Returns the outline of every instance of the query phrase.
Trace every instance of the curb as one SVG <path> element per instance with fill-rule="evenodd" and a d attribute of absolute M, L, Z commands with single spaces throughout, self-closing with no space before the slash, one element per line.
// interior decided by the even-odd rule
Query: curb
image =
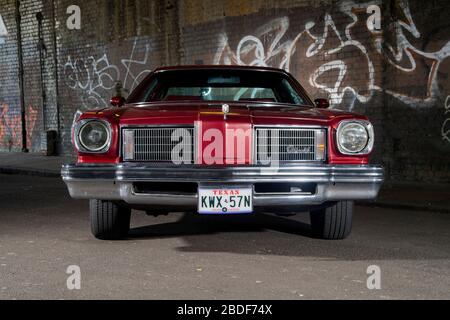
<path fill-rule="evenodd" d="M 422 205 L 413 205 L 405 203 L 385 202 L 381 201 L 369 202 L 363 202 L 365 201 L 359 202 L 357 200 L 356 204 L 361 206 L 370 207 L 374 207 L 394 209 L 402 210 L 419 211 L 425 211 L 435 213 L 450 214 L 450 208 L 446 207 L 442 207 Z"/>
<path fill-rule="evenodd" d="M 9 174 L 26 175 L 31 176 L 50 177 L 60 177 L 61 175 L 60 171 L 46 170 L 32 169 L 26 168 L 0 167 L 0 173 L 3 174 Z"/>

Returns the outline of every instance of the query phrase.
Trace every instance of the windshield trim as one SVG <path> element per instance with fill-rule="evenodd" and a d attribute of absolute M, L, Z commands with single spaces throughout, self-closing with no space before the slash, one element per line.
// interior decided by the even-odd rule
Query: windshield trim
<path fill-rule="evenodd" d="M 126 106 L 145 107 L 154 105 L 158 106 L 162 104 L 170 106 L 171 105 L 175 106 L 180 105 L 207 105 L 211 107 L 217 107 L 223 104 L 232 104 L 236 106 L 249 107 L 261 107 L 261 106 L 270 108 L 283 107 L 295 108 L 298 107 L 304 107 L 311 108 L 311 105 L 303 104 L 295 104 L 279 102 L 260 102 L 238 101 L 216 100 L 201 101 L 195 100 L 179 100 L 177 101 L 159 101 L 137 102 L 127 103 Z"/>
<path fill-rule="evenodd" d="M 282 69 L 253 69 L 249 66 L 244 69 L 239 66 L 235 68 L 232 65 L 226 68 L 223 66 L 218 66 L 218 68 L 210 67 L 212 68 L 202 68 L 170 69 L 156 70 L 151 73 L 139 83 L 137 87 L 132 91 L 126 100 L 126 104 L 131 104 L 136 105 L 154 103 L 167 103 L 178 102 L 199 103 L 203 102 L 212 103 L 239 103 L 238 101 L 230 100 L 210 100 L 204 101 L 200 100 L 188 100 L 166 101 L 142 101 L 134 102 L 130 101 L 137 98 L 152 82 L 158 75 L 166 73 L 176 73 L 186 71 L 196 71 L 198 70 L 205 71 L 209 70 L 214 71 L 224 71 L 222 70 L 238 71 L 245 70 L 246 72 L 265 73 L 274 73 L 284 78 L 305 103 L 301 104 L 296 104 L 285 102 L 264 102 L 240 101 L 244 104 L 249 104 L 253 105 L 255 104 L 268 105 L 273 104 L 286 105 L 315 107 L 313 101 L 307 92 L 295 78 L 288 72 Z"/>

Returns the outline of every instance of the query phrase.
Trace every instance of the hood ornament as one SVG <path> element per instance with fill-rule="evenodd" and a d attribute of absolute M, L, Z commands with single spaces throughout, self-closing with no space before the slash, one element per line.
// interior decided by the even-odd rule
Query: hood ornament
<path fill-rule="evenodd" d="M 228 104 L 222 104 L 222 111 L 224 115 L 224 120 L 226 120 L 227 116 L 228 112 L 229 114 L 230 108 Z"/>

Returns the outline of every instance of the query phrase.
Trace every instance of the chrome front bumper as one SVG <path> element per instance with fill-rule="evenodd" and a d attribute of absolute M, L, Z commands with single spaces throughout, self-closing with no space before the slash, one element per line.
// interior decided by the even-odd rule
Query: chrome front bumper
<path fill-rule="evenodd" d="M 71 164 L 63 165 L 61 172 L 62 177 L 68 188 L 70 194 L 73 198 L 82 199 L 120 200 L 133 205 L 192 206 L 197 206 L 197 194 L 170 193 L 166 192 L 139 193 L 135 192 L 133 182 L 194 182 L 201 186 L 213 185 L 217 186 L 226 185 L 249 185 L 262 182 L 279 182 L 312 183 L 316 184 L 316 191 L 311 194 L 281 193 L 254 193 L 253 202 L 255 207 L 262 206 L 319 205 L 328 201 L 372 199 L 376 198 L 380 187 L 383 181 L 383 167 L 364 165 L 305 165 L 285 166 L 277 168 L 265 168 L 253 166 L 223 167 L 199 166 L 153 166 L 148 164 L 129 163 L 116 165 L 99 165 Z"/>

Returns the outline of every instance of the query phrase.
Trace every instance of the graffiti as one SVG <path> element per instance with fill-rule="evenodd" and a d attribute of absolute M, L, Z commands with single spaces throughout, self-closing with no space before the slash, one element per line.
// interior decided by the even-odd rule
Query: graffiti
<path fill-rule="evenodd" d="M 6 146 L 10 151 L 14 147 L 20 147 L 22 138 L 21 133 L 21 118 L 20 114 L 16 113 L 11 115 L 10 107 L 7 103 L 3 102 L 0 106 L 0 146 Z M 31 146 L 31 141 L 37 118 L 37 110 L 31 106 L 28 106 L 26 114 L 27 134 L 27 144 Z"/>
<path fill-rule="evenodd" d="M 6 38 L 8 34 L 6 26 L 0 13 L 0 44 L 6 43 L 5 42 L 5 38 Z"/>
<path fill-rule="evenodd" d="M 395 47 L 387 43 L 383 49 L 382 41 L 381 37 L 377 37 L 375 41 L 375 45 L 379 53 L 383 55 L 390 64 L 396 68 L 406 73 L 411 73 L 415 71 L 417 67 L 416 61 L 417 57 L 428 59 L 431 61 L 431 67 L 427 79 L 427 93 L 425 98 L 420 98 L 399 93 L 391 90 L 385 91 L 407 104 L 416 107 L 428 107 L 435 103 L 439 95 L 439 90 L 437 78 L 437 73 L 441 64 L 446 58 L 450 56 L 450 40 L 439 50 L 432 52 L 426 52 L 412 45 L 408 38 L 404 33 L 404 30 L 408 31 L 415 39 L 420 39 L 421 35 L 414 22 L 409 8 L 408 1 L 397 1 L 397 4 L 404 18 L 394 21 L 390 29 L 394 31 L 396 45 Z M 407 60 L 406 66 L 401 65 L 405 57 Z"/>
<path fill-rule="evenodd" d="M 311 71 L 308 81 L 312 87 L 328 94 L 332 107 L 340 106 L 347 93 L 353 97 L 347 107 L 351 111 L 355 102 L 366 103 L 371 100 L 375 92 L 382 91 L 413 107 L 424 107 L 431 106 L 439 96 L 439 90 L 437 80 L 437 75 L 440 65 L 450 54 L 450 41 L 437 51 L 427 52 L 412 45 L 405 33 L 409 32 L 418 40 L 421 36 L 410 14 L 408 1 L 398 0 L 396 19 L 388 24 L 387 29 L 393 31 L 395 46 L 388 42 L 383 45 L 382 32 L 374 28 L 367 28 L 367 22 L 360 21 L 356 12 L 366 12 L 368 6 L 379 5 L 382 1 L 372 1 L 368 3 L 357 3 L 348 0 L 340 2 L 337 10 L 351 20 L 342 31 L 338 30 L 330 12 L 324 14 L 322 31 L 318 30 L 319 25 L 313 21 L 306 21 L 303 30 L 290 39 L 282 41 L 285 37 L 289 28 L 289 17 L 284 17 L 275 19 L 257 29 L 254 34 L 242 37 L 234 52 L 231 48 L 226 34 L 219 35 L 219 45 L 213 60 L 214 64 L 232 64 L 266 66 L 278 67 L 290 71 L 291 63 L 294 56 L 298 57 L 298 52 L 305 48 L 304 55 L 297 58 L 302 65 L 320 64 Z M 380 58 L 386 60 L 390 66 L 407 75 L 416 71 L 417 66 L 416 59 L 426 59 L 431 61 L 431 65 L 426 82 L 426 93 L 423 98 L 400 92 L 395 88 L 381 86 L 381 74 L 377 74 L 374 67 L 374 60 Z M 359 59 L 358 73 L 365 76 L 366 82 L 359 80 L 352 84 L 353 78 L 349 76 L 351 60 L 347 61 L 339 57 L 350 51 L 352 52 L 352 60 Z M 360 41 L 352 37 L 356 23 L 366 27 L 375 50 L 371 50 Z M 321 78 L 327 79 L 326 83 L 321 82 Z M 360 70 L 363 65 L 366 71 Z M 334 76 L 334 81 L 329 80 Z M 374 57 L 374 53 L 379 55 Z"/>
<path fill-rule="evenodd" d="M 66 83 L 71 89 L 79 89 L 85 94 L 84 101 L 85 104 L 91 104 L 95 106 L 106 106 L 106 102 L 102 96 L 102 90 L 109 90 L 115 87 L 115 83 L 119 77 L 119 71 L 117 67 L 110 64 L 105 53 L 100 59 L 95 59 L 92 55 L 85 60 L 81 59 L 73 59 L 69 56 L 64 68 L 64 72 Z"/>
<path fill-rule="evenodd" d="M 150 45 L 146 43 L 145 50 L 145 54 L 143 60 L 137 60 L 133 59 L 134 57 L 136 45 L 136 40 L 135 40 L 129 59 L 122 59 L 121 62 L 125 70 L 125 76 L 123 82 L 123 88 L 129 88 L 128 91 L 132 91 L 135 87 L 147 74 L 152 71 L 147 69 L 141 71 L 136 75 L 131 71 L 133 65 L 138 65 L 145 66 L 148 61 L 150 49 Z M 131 79 L 131 85 L 128 85 L 128 80 Z"/>
<path fill-rule="evenodd" d="M 73 59 L 69 54 L 67 61 L 64 65 L 64 76 L 66 85 L 73 90 L 77 90 L 82 93 L 81 97 L 84 108 L 94 108 L 107 107 L 111 96 L 111 92 L 116 86 L 117 82 L 121 80 L 121 70 L 123 70 L 123 87 L 125 92 L 129 92 L 151 71 L 146 69 L 139 72 L 133 72 L 134 66 L 138 65 L 142 66 L 147 64 L 149 59 L 150 45 L 146 44 L 144 56 L 140 61 L 134 58 L 136 46 L 136 40 L 135 40 L 129 57 L 125 59 L 121 59 L 121 66 L 111 64 L 106 53 L 97 60 L 93 55 L 86 58 L 77 58 Z"/>
<path fill-rule="evenodd" d="M 310 58 L 318 55 L 325 45 L 330 29 L 332 30 L 339 41 L 339 46 L 327 50 L 322 54 L 327 57 L 338 53 L 347 47 L 358 50 L 365 58 L 367 64 L 368 86 L 367 94 L 360 94 L 358 90 L 352 86 L 347 86 L 343 87 L 342 83 L 347 73 L 347 64 L 342 60 L 333 60 L 322 65 L 315 70 L 310 77 L 309 82 L 312 86 L 321 89 L 329 94 L 332 104 L 340 104 L 345 94 L 349 91 L 357 101 L 364 103 L 368 102 L 372 97 L 375 88 L 375 71 L 367 50 L 359 41 L 352 39 L 351 30 L 358 20 L 357 16 L 351 12 L 350 7 L 342 7 L 342 12 L 351 17 L 352 22 L 345 27 L 345 35 L 343 36 L 340 34 L 332 18 L 329 14 L 325 14 L 323 35 L 319 36 L 312 35 L 311 29 L 315 26 L 312 22 L 307 25 L 306 32 L 309 37 L 315 42 L 309 46 L 306 53 L 306 57 Z M 338 77 L 334 85 L 330 87 L 329 86 L 318 82 L 318 78 L 326 72 L 337 68 L 339 71 Z M 352 102 L 350 109 L 354 106 Z"/>
<path fill-rule="evenodd" d="M 319 54 L 323 48 L 329 33 L 334 32 L 340 43 L 338 47 L 327 50 L 323 55 L 328 56 L 334 54 L 348 46 L 353 46 L 362 52 L 366 58 L 369 71 L 369 89 L 374 89 L 374 72 L 372 63 L 364 46 L 357 41 L 353 40 L 348 32 L 346 32 L 346 38 L 343 38 L 336 27 L 331 15 L 326 14 L 324 20 L 324 27 L 323 34 L 319 36 L 314 35 L 311 30 L 315 26 L 315 22 L 306 22 L 304 30 L 293 39 L 280 44 L 280 40 L 283 38 L 289 27 L 289 19 L 286 17 L 276 19 L 264 26 L 257 31 L 256 36 L 247 36 L 242 38 L 237 47 L 236 53 L 233 53 L 228 44 L 226 35 L 221 35 L 219 50 L 218 50 L 214 59 L 214 63 L 235 64 L 244 64 L 260 66 L 275 66 L 290 71 L 290 66 L 291 58 L 296 49 L 297 42 L 305 35 L 309 37 L 313 42 L 307 49 L 305 54 L 307 58 L 311 58 Z M 342 82 L 347 72 L 347 67 L 344 61 L 340 60 L 333 60 L 318 67 L 311 75 L 309 81 L 312 86 L 316 88 L 321 89 L 329 94 L 331 102 L 336 105 L 341 103 L 343 97 L 347 91 L 351 91 L 360 102 L 366 102 L 371 98 L 372 90 L 370 90 L 368 96 L 361 95 L 351 86 L 342 87 Z M 331 86 L 319 83 L 318 78 L 325 73 L 336 68 L 339 72 L 335 83 Z M 276 34 L 266 50 L 261 39 L 269 39 L 275 31 Z M 274 65 L 273 61 L 279 61 L 278 65 Z M 352 27 L 347 25 L 347 30 Z"/>
<path fill-rule="evenodd" d="M 289 60 L 294 47 L 294 41 L 288 41 L 282 44 L 279 43 L 289 28 L 289 19 L 286 17 L 273 20 L 256 31 L 256 35 L 249 35 L 242 38 L 237 47 L 236 53 L 233 52 L 228 43 L 228 38 L 226 34 L 221 34 L 219 40 L 219 47 L 213 60 L 213 64 L 232 64 L 258 66 L 274 66 L 272 60 L 276 60 L 278 56 L 281 56 L 282 61 L 278 63 L 277 67 L 289 70 Z M 268 37 L 275 32 L 275 36 L 266 51 L 264 46 L 264 42 L 260 39 Z M 304 33 L 302 32 L 296 37 L 298 38 Z"/>
<path fill-rule="evenodd" d="M 371 98 L 374 87 L 374 69 L 366 49 L 362 44 L 357 41 L 352 39 L 349 31 L 353 25 L 358 19 L 351 13 L 354 22 L 346 27 L 345 36 L 341 36 L 330 14 L 325 14 L 324 21 L 324 28 L 321 35 L 314 35 L 312 30 L 315 26 L 315 22 L 310 21 L 305 23 L 305 29 L 301 32 L 293 39 L 280 43 L 281 40 L 285 35 L 289 27 L 289 17 L 284 17 L 273 20 L 258 30 L 255 36 L 250 35 L 242 38 L 237 47 L 236 54 L 232 51 L 228 43 L 226 35 L 221 35 L 219 48 L 214 59 L 214 63 L 235 64 L 244 64 L 262 66 L 275 66 L 289 71 L 292 56 L 296 50 L 296 46 L 302 37 L 307 36 L 312 42 L 308 47 L 305 54 L 306 58 L 312 58 L 320 53 L 327 57 L 337 53 L 346 47 L 350 46 L 354 47 L 362 53 L 366 58 L 369 78 L 368 80 L 369 94 L 365 95 L 359 94 L 357 90 L 351 86 L 347 86 L 343 87 L 342 84 L 347 72 L 347 67 L 345 62 L 341 60 L 332 60 L 322 65 L 313 71 L 309 79 L 309 83 L 314 87 L 322 90 L 328 93 L 332 104 L 337 105 L 341 103 L 344 95 L 348 91 L 354 94 L 355 98 L 361 102 L 366 102 Z M 339 72 L 334 85 L 322 84 L 318 80 L 323 74 L 336 68 Z M 324 52 L 321 52 L 325 44 L 330 32 L 333 32 L 339 41 L 339 45 Z M 272 41 L 265 50 L 263 39 L 269 39 L 272 38 Z M 275 61 L 278 61 L 278 65 L 274 64 Z"/>
<path fill-rule="evenodd" d="M 448 141 L 446 142 L 450 143 L 450 95 L 446 97 L 446 98 L 444 106 L 445 109 L 444 114 L 445 116 L 449 115 L 448 116 L 444 121 L 441 128 L 441 132 L 443 140 Z"/>

